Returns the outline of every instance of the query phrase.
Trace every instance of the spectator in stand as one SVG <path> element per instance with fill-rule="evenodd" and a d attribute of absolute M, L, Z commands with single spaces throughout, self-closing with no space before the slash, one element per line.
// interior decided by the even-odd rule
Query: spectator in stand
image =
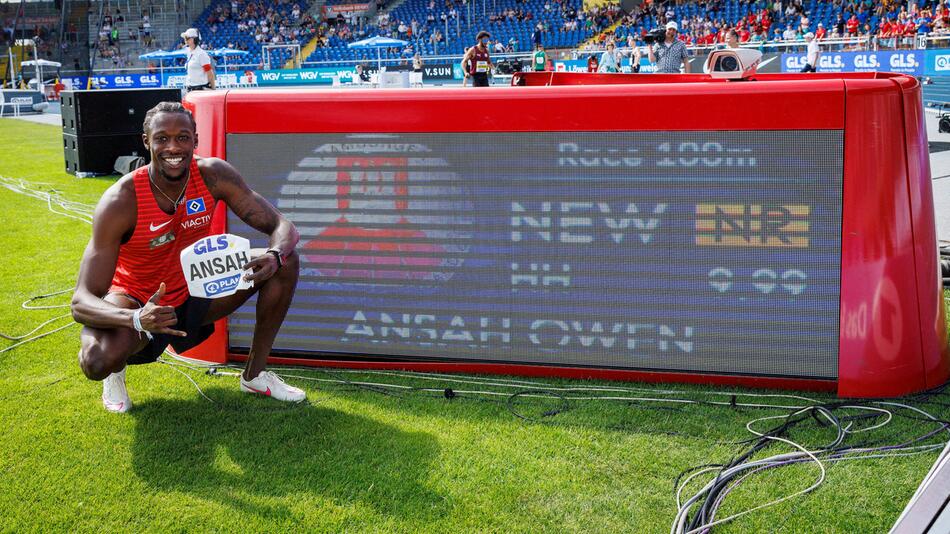
<path fill-rule="evenodd" d="M 782 37 L 784 41 L 795 41 L 799 39 L 798 33 L 793 26 L 789 25 L 783 33 Z"/>
<path fill-rule="evenodd" d="M 147 47 L 151 46 L 152 42 L 151 29 L 150 18 L 148 14 L 144 13 L 142 17 L 142 21 L 140 27 L 142 34 L 143 38 L 143 42 Z"/>
<path fill-rule="evenodd" d="M 749 41 L 751 37 L 751 35 L 744 25 L 737 30 L 733 30 L 736 35 L 737 39 L 739 43 L 745 43 Z"/>
<path fill-rule="evenodd" d="M 734 29 L 730 29 L 726 31 L 726 41 L 725 39 L 726 48 L 733 48 L 731 49 L 740 48 L 739 43 L 738 32 Z"/>
<path fill-rule="evenodd" d="M 815 33 L 815 40 L 820 41 L 827 36 L 827 32 L 822 23 L 818 23 L 816 32 Z"/>
<path fill-rule="evenodd" d="M 544 26 L 542 22 L 539 22 L 536 26 L 531 36 L 533 44 L 535 48 L 541 47 L 543 44 L 543 40 Z"/>
<path fill-rule="evenodd" d="M 855 37 L 858 35 L 858 31 L 860 23 L 856 15 L 853 13 L 846 23 L 846 35 L 849 37 Z"/>
<path fill-rule="evenodd" d="M 916 33 L 917 35 L 917 27 L 913 19 L 908 16 L 905 20 L 902 30 L 903 42 L 904 47 L 910 49 L 914 48 Z"/>
<path fill-rule="evenodd" d="M 841 11 L 837 15 L 837 16 L 833 30 L 835 32 L 840 36 L 844 36 L 846 31 L 846 22 Z"/>
<path fill-rule="evenodd" d="M 889 19 L 885 18 L 880 23 L 877 37 L 881 47 L 886 48 L 895 48 L 896 43 L 894 37 L 895 34 L 894 25 Z"/>

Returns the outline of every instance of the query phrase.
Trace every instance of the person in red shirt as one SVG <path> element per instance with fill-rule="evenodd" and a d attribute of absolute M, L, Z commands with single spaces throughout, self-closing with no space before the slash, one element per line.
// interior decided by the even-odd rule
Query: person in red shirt
<path fill-rule="evenodd" d="M 740 43 L 744 43 L 748 42 L 751 37 L 750 33 L 745 27 L 741 27 L 738 31 L 738 39 Z"/>
<path fill-rule="evenodd" d="M 827 34 L 827 32 L 822 23 L 819 23 L 817 29 L 815 33 L 815 38 L 816 40 L 820 40 L 824 38 Z"/>
<path fill-rule="evenodd" d="M 913 48 L 914 44 L 914 40 L 916 36 L 917 30 L 917 26 L 913 20 L 907 20 L 902 32 L 904 44 L 907 48 Z"/>
<path fill-rule="evenodd" d="M 858 32 L 859 22 L 856 15 L 852 14 L 852 16 L 848 20 L 846 24 L 846 31 L 849 36 L 857 36 Z"/>
<path fill-rule="evenodd" d="M 264 370 L 273 342 L 291 303 L 298 278 L 299 262 L 295 249 L 300 237 L 294 225 L 247 185 L 235 168 L 222 159 L 193 157 L 197 139 L 193 115 L 178 102 L 162 102 L 146 114 L 143 138 L 152 162 L 122 177 L 105 192 L 96 207 L 91 238 L 83 254 L 71 307 L 73 318 L 82 325 L 79 366 L 88 379 L 103 381 L 102 403 L 108 411 L 124 413 L 132 406 L 125 387 L 125 366 L 155 362 L 169 344 L 179 353 L 197 345 L 213 333 L 214 322 L 232 313 L 257 293 L 257 317 L 246 367 L 240 378 L 240 390 L 298 403 L 306 398 L 304 391 L 286 384 L 276 375 Z M 211 214 L 217 202 L 222 202 L 246 224 L 269 236 L 270 249 L 240 267 L 253 272 L 245 276 L 254 286 L 215 300 L 191 296 L 179 260 L 181 251 L 210 234 Z"/>

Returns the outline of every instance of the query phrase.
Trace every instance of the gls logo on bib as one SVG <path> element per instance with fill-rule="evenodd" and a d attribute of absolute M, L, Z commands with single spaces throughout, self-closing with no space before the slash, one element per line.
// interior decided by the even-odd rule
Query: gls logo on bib
<path fill-rule="evenodd" d="M 203 238 L 183 249 L 180 256 L 183 273 L 188 285 L 189 293 L 193 296 L 203 298 L 220 298 L 234 294 L 238 290 L 253 287 L 253 282 L 245 281 L 243 276 L 250 273 L 242 268 L 251 260 L 250 244 L 247 239 L 229 234 L 222 234 Z"/>

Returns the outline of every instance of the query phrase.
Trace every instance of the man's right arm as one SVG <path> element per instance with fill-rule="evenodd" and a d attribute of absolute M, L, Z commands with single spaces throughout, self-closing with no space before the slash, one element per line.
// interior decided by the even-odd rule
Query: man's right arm
<path fill-rule="evenodd" d="M 134 189 L 130 188 L 132 180 L 121 180 L 106 191 L 96 207 L 93 223 L 93 232 L 82 258 L 76 286 L 72 301 L 71 309 L 74 320 L 87 326 L 102 328 L 132 327 L 132 310 L 121 308 L 103 300 L 110 287 L 117 263 L 119 250 L 124 235 L 134 228 L 134 219 L 136 211 L 134 203 Z"/>
<path fill-rule="evenodd" d="M 133 328 L 133 314 L 136 310 L 122 308 L 103 300 L 109 289 L 113 278 L 123 237 L 135 228 L 137 214 L 134 186 L 131 175 L 127 176 L 108 189 L 97 205 L 93 221 L 93 234 L 84 252 L 71 307 L 73 317 L 76 322 L 95 328 Z M 185 337 L 185 332 L 171 329 L 178 321 L 173 307 L 158 304 L 165 290 L 163 282 L 158 290 L 141 308 L 140 321 L 144 330 L 155 333 L 162 333 Z"/>

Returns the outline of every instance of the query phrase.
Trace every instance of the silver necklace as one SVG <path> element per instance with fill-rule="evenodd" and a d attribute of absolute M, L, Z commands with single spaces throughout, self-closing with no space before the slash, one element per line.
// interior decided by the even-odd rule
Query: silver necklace
<path fill-rule="evenodd" d="M 172 202 L 175 211 L 177 211 L 178 206 L 182 203 L 188 183 L 188 181 L 190 178 L 190 171 L 188 177 L 186 178 L 185 183 L 180 194 L 179 195 L 177 200 L 172 200 L 157 184 L 152 178 L 151 169 L 149 168 L 147 172 L 150 181 L 157 191 L 170 202 Z"/>

